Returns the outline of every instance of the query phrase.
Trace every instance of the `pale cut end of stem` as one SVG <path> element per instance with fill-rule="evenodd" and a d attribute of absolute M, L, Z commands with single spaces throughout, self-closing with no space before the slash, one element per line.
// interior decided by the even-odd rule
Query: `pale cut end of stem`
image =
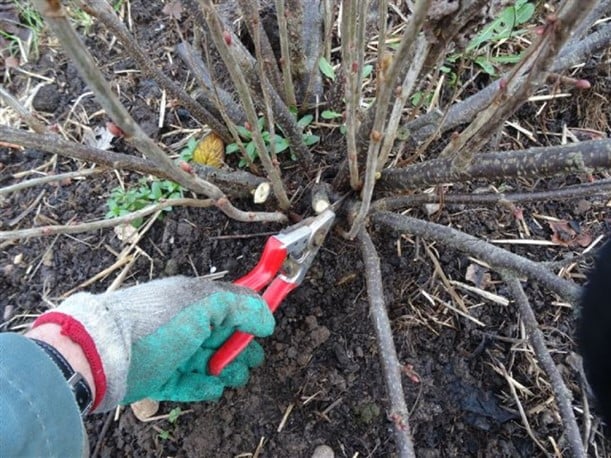
<path fill-rule="evenodd" d="M 253 193 L 253 200 L 255 204 L 261 204 L 267 201 L 271 191 L 271 187 L 269 183 L 264 182 L 259 184 Z"/>

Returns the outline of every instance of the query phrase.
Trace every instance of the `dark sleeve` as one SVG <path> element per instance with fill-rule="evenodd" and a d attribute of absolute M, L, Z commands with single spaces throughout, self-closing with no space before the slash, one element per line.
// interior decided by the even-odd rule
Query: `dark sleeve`
<path fill-rule="evenodd" d="M 85 440 L 84 431 L 79 410 L 72 392 L 60 370 L 44 351 L 28 338 L 14 333 L 0 333 L 0 456 L 13 457 L 79 457 L 83 455 Z"/>

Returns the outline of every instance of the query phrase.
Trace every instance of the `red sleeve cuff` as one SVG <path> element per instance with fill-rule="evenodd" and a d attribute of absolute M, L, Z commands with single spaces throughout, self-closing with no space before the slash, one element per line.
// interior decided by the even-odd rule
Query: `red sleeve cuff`
<path fill-rule="evenodd" d="M 45 324 L 58 324 L 61 328 L 61 334 L 68 337 L 82 348 L 91 368 L 95 385 L 96 397 L 93 404 L 92 410 L 95 410 L 99 405 L 104 397 L 107 387 L 106 377 L 100 355 L 93 340 L 83 325 L 71 316 L 60 312 L 52 311 L 42 315 L 33 323 L 33 328 Z"/>

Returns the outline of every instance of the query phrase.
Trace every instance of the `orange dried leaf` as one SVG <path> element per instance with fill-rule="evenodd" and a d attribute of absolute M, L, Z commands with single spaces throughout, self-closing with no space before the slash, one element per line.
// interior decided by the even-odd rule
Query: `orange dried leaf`
<path fill-rule="evenodd" d="M 567 220 L 561 220 L 559 221 L 555 221 L 549 222 L 550 229 L 552 230 L 552 234 L 551 241 L 559 245 L 571 248 L 578 246 L 585 247 L 589 246 L 592 240 L 591 234 L 586 230 L 581 228 L 576 224 L 572 225 Z"/>
<path fill-rule="evenodd" d="M 224 154 L 225 146 L 223 141 L 219 136 L 214 133 L 210 133 L 199 142 L 193 153 L 193 161 L 200 164 L 218 168 L 222 166 L 224 159 Z"/>

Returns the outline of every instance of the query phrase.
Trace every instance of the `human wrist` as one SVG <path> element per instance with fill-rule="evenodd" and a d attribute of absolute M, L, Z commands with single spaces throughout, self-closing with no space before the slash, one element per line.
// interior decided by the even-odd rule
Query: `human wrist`
<path fill-rule="evenodd" d="M 76 372 L 80 373 L 87 383 L 92 393 L 92 399 L 96 399 L 96 387 L 91 366 L 81 346 L 76 343 L 67 336 L 62 334 L 61 326 L 51 323 L 37 326 L 26 333 L 25 336 L 32 339 L 36 339 L 47 343 L 56 349 L 68 362 Z"/>

